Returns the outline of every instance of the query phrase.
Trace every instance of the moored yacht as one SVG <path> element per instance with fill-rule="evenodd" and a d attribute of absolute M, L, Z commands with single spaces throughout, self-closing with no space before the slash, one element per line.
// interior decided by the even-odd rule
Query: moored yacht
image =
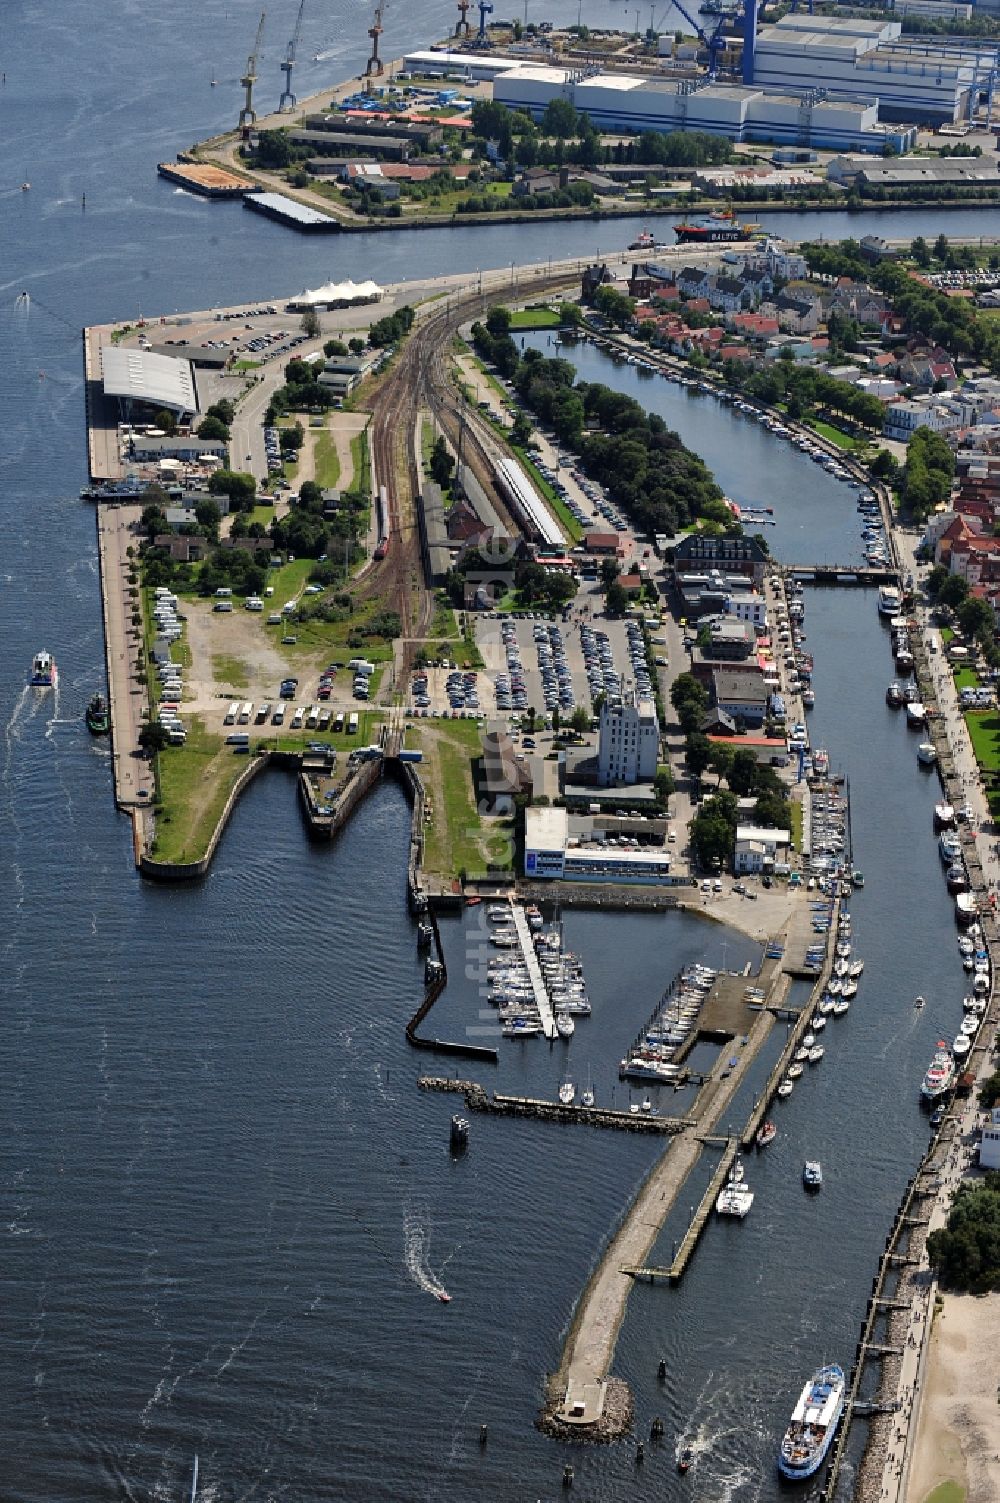
<path fill-rule="evenodd" d="M 937 752 L 933 742 L 925 741 L 919 744 L 917 750 L 918 761 L 924 766 L 931 767 L 936 763 L 937 757 Z"/>
<path fill-rule="evenodd" d="M 952 829 L 956 821 L 956 813 L 953 805 L 944 800 L 934 805 L 934 819 L 935 827 L 939 830 Z"/>
<path fill-rule="evenodd" d="M 934 1100 L 949 1090 L 954 1080 L 956 1072 L 954 1056 L 944 1041 L 939 1040 L 932 1060 L 925 1074 L 921 1087 L 921 1095 L 926 1100 Z"/>
<path fill-rule="evenodd" d="M 969 925 L 976 919 L 976 900 L 970 892 L 966 891 L 957 893 L 955 899 L 955 921 L 961 925 Z"/>
<path fill-rule="evenodd" d="M 907 725 L 911 728 L 921 728 L 926 722 L 926 709 L 922 702 L 918 700 L 906 702 L 906 713 Z"/>
<path fill-rule="evenodd" d="M 892 586 L 884 585 L 879 588 L 877 607 L 879 615 L 889 618 L 897 617 L 901 608 L 901 595 L 899 590 Z"/>

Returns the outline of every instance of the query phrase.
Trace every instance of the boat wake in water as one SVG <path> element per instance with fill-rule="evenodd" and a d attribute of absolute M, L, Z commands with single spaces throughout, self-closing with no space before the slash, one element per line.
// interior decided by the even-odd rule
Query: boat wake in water
<path fill-rule="evenodd" d="M 428 1262 L 430 1243 L 429 1217 L 426 1208 L 408 1203 L 404 1209 L 404 1261 L 411 1279 L 417 1286 L 443 1303 L 450 1302 L 451 1296 L 431 1269 Z"/>
<path fill-rule="evenodd" d="M 690 1453 L 690 1466 L 701 1473 L 701 1483 L 711 1482 L 713 1503 L 730 1503 L 754 1477 L 753 1468 L 746 1463 L 741 1454 L 739 1424 L 733 1421 L 726 1393 L 716 1382 L 714 1373 L 710 1373 L 695 1402 L 694 1410 L 677 1438 L 675 1452 L 678 1462 L 683 1453 Z"/>

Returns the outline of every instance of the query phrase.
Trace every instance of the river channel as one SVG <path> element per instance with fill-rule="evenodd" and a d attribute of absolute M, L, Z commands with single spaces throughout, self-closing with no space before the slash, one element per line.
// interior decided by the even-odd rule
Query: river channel
<path fill-rule="evenodd" d="M 112 809 L 108 755 L 82 731 L 82 707 L 104 673 L 93 514 L 74 498 L 85 477 L 79 326 L 91 321 L 286 294 L 335 276 L 369 274 L 384 280 L 624 246 L 644 221 L 523 226 L 302 240 L 231 205 L 204 204 L 156 180 L 154 163 L 229 121 L 256 16 L 223 0 L 182 0 L 167 13 L 125 0 L 52 6 L 17 0 L 5 8 L 0 112 L 8 167 L 0 186 L 0 624 L 0 1060 L 0 1262 L 4 1289 L 2 1497 L 29 1503 L 180 1498 L 198 1451 L 205 1499 L 555 1499 L 565 1454 L 531 1427 L 586 1273 L 657 1150 L 649 1141 L 479 1118 L 465 1159 L 447 1155 L 448 1101 L 414 1089 L 421 1067 L 401 1037 L 421 980 L 402 883 L 409 812 L 394 786 L 380 789 L 335 847 L 317 850 L 304 839 L 292 784 L 276 773 L 249 790 L 202 887 L 154 889 L 135 879 L 127 828 Z M 636 1392 L 640 1433 L 661 1412 L 668 1440 L 638 1474 L 627 1446 L 573 1455 L 583 1500 L 773 1498 L 773 1449 L 803 1373 L 824 1356 L 849 1360 L 886 1223 L 925 1138 L 915 1090 L 942 1013 L 952 1027 L 962 984 L 930 830 L 931 783 L 917 769 L 912 739 L 882 701 L 891 665 L 869 596 L 810 593 L 807 630 L 816 655 L 815 733 L 852 780 L 856 853 L 868 883 L 853 905 L 865 985 L 821 1067 L 781 1113 L 781 1138 L 752 1174 L 759 1201 L 742 1227 L 711 1227 L 680 1290 L 635 1290 L 616 1363 Z M 695 957 L 736 966 L 756 954 L 745 940 L 693 918 L 569 913 L 568 941 L 583 954 L 597 1007 L 571 1043 L 568 1066 L 609 1098 L 621 1052 L 678 966 Z M 670 417 L 737 498 L 772 499 L 782 519 L 771 542 L 779 556 L 849 558 L 858 533 L 852 495 L 809 465 L 739 420 L 739 475 L 726 468 L 737 420 L 714 403 L 642 381 L 643 400 L 679 404 Z M 444 924 L 454 980 L 439 1007 L 443 1032 L 481 1027 L 477 987 L 460 974 L 478 939 L 456 920 Z M 482 1075 L 487 1085 L 552 1093 L 568 1061 L 532 1045 Z M 930 231 L 920 214 L 774 217 L 786 234 Z M 335 0 L 306 37 L 310 49 L 339 48 L 337 74 L 356 69 L 363 55 L 357 7 Z M 452 4 L 401 8 L 387 50 L 423 44 L 451 23 Z M 57 654 L 61 685 L 51 700 L 25 694 L 24 669 L 41 645 Z M 797 1186 L 805 1152 L 823 1157 L 828 1187 L 807 1204 Z M 276 97 L 286 27 L 271 10 L 264 68 Z M 700 1450 L 686 1488 L 673 1472 L 673 1448 L 683 1434 Z M 944 221 L 953 233 L 977 233 L 986 221 L 967 210 Z M 319 67 L 302 61 L 300 91 L 319 85 Z M 553 0 L 554 19 L 576 19 L 576 0 Z M 584 21 L 605 17 L 604 0 L 583 0 Z M 909 1004 L 919 990 L 933 1002 L 915 1021 Z M 454 1298 L 446 1307 L 426 1291 L 439 1279 Z"/>

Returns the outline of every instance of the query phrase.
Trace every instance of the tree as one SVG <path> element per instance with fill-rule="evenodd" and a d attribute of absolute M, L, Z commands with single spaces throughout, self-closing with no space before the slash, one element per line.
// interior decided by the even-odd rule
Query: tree
<path fill-rule="evenodd" d="M 755 754 L 747 749 L 734 750 L 733 760 L 727 779 L 732 792 L 741 797 L 748 797 L 756 791 L 758 766 Z"/>
<path fill-rule="evenodd" d="M 689 671 L 678 675 L 671 687 L 669 696 L 672 705 L 677 712 L 686 703 L 694 701 L 701 712 L 707 709 L 708 695 L 704 686 Z"/>
<path fill-rule="evenodd" d="M 590 714 L 584 705 L 578 705 L 574 710 L 571 720 L 572 729 L 580 735 L 588 731 L 590 727 Z"/>
<path fill-rule="evenodd" d="M 533 437 L 533 428 L 530 420 L 523 411 L 519 410 L 515 416 L 511 431 L 511 441 L 518 447 L 526 447 Z"/>
<path fill-rule="evenodd" d="M 669 799 L 675 790 L 674 779 L 668 767 L 661 767 L 657 772 L 652 782 L 657 804 L 664 809 L 668 804 Z"/>
<path fill-rule="evenodd" d="M 686 741 L 685 758 L 688 769 L 694 776 L 699 776 L 709 767 L 712 753 L 712 748 L 707 736 L 699 732 L 689 734 Z"/>
<path fill-rule="evenodd" d="M 154 414 L 152 425 L 169 435 L 175 434 L 178 426 L 176 414 L 168 409 L 161 409 Z"/>
<path fill-rule="evenodd" d="M 228 399 L 220 399 L 209 406 L 206 412 L 206 416 L 215 417 L 227 427 L 231 426 L 235 416 L 235 405 Z"/>
<path fill-rule="evenodd" d="M 324 353 L 327 358 L 341 357 L 348 355 L 348 347 L 342 340 L 334 338 L 327 341 L 323 347 Z"/>
<path fill-rule="evenodd" d="M 950 575 L 943 582 L 938 592 L 938 599 L 940 603 L 955 610 L 965 602 L 969 592 L 968 582 L 960 575 Z"/>
<path fill-rule="evenodd" d="M 616 580 L 607 590 L 605 598 L 607 611 L 609 616 L 616 617 L 624 616 L 629 607 L 629 597 L 627 592 Z"/>
<path fill-rule="evenodd" d="M 910 252 L 913 259 L 920 266 L 925 268 L 931 264 L 931 252 L 926 240 L 923 235 L 917 235 L 911 243 Z"/>
<path fill-rule="evenodd" d="M 213 495 L 225 494 L 229 496 L 232 510 L 252 510 L 256 495 L 256 482 L 252 474 L 221 469 L 214 472 L 209 478 L 208 489 Z"/>
<path fill-rule="evenodd" d="M 723 779 L 728 779 L 729 774 L 735 753 L 731 746 L 721 743 L 716 743 L 711 746 L 710 768 L 718 777 L 720 784 Z"/>
<path fill-rule="evenodd" d="M 166 726 L 158 721 L 154 721 L 140 727 L 138 735 L 138 745 L 144 749 L 159 752 L 169 745 L 169 734 Z"/>
<path fill-rule="evenodd" d="M 450 484 L 452 475 L 455 468 L 455 461 L 450 452 L 443 435 L 439 435 L 432 448 L 429 467 L 432 478 L 442 489 L 446 489 Z"/>
<path fill-rule="evenodd" d="M 198 437 L 210 440 L 229 441 L 229 428 L 215 416 L 206 416 L 196 430 Z"/>
<path fill-rule="evenodd" d="M 195 515 L 199 524 L 213 541 L 217 541 L 222 513 L 218 503 L 210 499 L 203 499 L 195 505 Z"/>
<path fill-rule="evenodd" d="M 359 337 L 355 336 L 349 340 L 348 345 L 350 352 L 355 355 L 361 355 L 365 348 L 365 341 Z"/>
<path fill-rule="evenodd" d="M 555 97 L 547 104 L 541 120 L 541 129 L 543 134 L 561 139 L 567 139 L 577 134 L 578 118 L 576 110 L 570 101 L 561 97 Z"/>
<path fill-rule="evenodd" d="M 489 308 L 486 317 L 486 328 L 494 338 L 509 334 L 512 320 L 512 315 L 509 309 L 499 305 L 495 305 Z"/>
<path fill-rule="evenodd" d="M 605 591 L 614 583 L 620 571 L 617 559 L 607 557 L 602 559 L 599 568 L 600 580 Z"/>
<path fill-rule="evenodd" d="M 300 326 L 304 334 L 311 339 L 319 337 L 321 330 L 321 323 L 318 311 L 312 307 L 308 307 L 301 313 Z"/>
<path fill-rule="evenodd" d="M 949 252 L 949 242 L 945 234 L 942 231 L 937 237 L 934 243 L 933 254 L 935 259 L 942 261 L 947 259 Z"/>
<path fill-rule="evenodd" d="M 256 156 L 259 166 L 278 169 L 288 167 L 293 160 L 293 151 L 286 132 L 282 130 L 262 130 L 259 134 Z"/>
<path fill-rule="evenodd" d="M 972 639 L 988 634 L 992 637 L 996 622 L 993 610 L 987 601 L 970 595 L 958 608 L 957 618 L 962 631 L 967 638 Z"/>

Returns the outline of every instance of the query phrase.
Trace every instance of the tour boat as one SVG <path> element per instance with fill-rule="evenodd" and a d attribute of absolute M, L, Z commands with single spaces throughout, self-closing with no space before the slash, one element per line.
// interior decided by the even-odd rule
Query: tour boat
<path fill-rule="evenodd" d="M 30 685 L 41 687 L 53 687 L 57 679 L 57 670 L 55 661 L 51 654 L 45 651 L 39 651 L 33 659 L 30 680 Z"/>
<path fill-rule="evenodd" d="M 823 1180 L 820 1161 L 805 1161 L 802 1174 L 803 1186 L 809 1190 L 817 1190 L 821 1188 Z"/>
<path fill-rule="evenodd" d="M 797 1480 L 811 1477 L 822 1464 L 830 1447 L 843 1409 L 846 1385 L 843 1369 L 839 1365 L 831 1364 L 816 1371 L 804 1386 L 779 1449 L 778 1470 L 788 1479 Z"/>
<path fill-rule="evenodd" d="M 897 588 L 889 586 L 883 586 L 879 588 L 877 606 L 879 615 L 889 618 L 897 616 L 901 605 L 901 595 Z"/>
<path fill-rule="evenodd" d="M 945 801 L 935 804 L 933 814 L 935 828 L 940 831 L 953 829 L 956 821 L 956 814 L 954 806 Z"/>
<path fill-rule="evenodd" d="M 107 701 L 103 695 L 99 692 L 94 694 L 88 703 L 85 713 L 85 722 L 89 731 L 94 735 L 104 735 L 110 733 L 110 716 Z"/>
<path fill-rule="evenodd" d="M 925 1100 L 934 1100 L 950 1089 L 956 1074 L 954 1057 L 944 1041 L 938 1040 L 936 1051 L 926 1072 L 921 1087 L 921 1094 Z"/>
<path fill-rule="evenodd" d="M 919 743 L 917 750 L 917 754 L 918 760 L 923 766 L 932 767 L 935 763 L 937 759 L 937 754 L 935 746 L 929 741 Z"/>
<path fill-rule="evenodd" d="M 921 728 L 926 722 L 926 709 L 921 701 L 909 701 L 906 706 L 906 713 L 907 725 L 911 728 Z"/>

